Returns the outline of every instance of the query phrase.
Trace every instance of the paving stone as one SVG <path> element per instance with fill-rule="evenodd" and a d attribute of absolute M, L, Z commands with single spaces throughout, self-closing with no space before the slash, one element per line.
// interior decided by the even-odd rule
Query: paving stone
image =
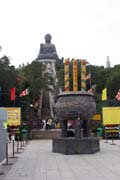
<path fill-rule="evenodd" d="M 100 152 L 90 155 L 65 155 L 57 153 L 52 153 L 52 141 L 50 140 L 33 140 L 35 141 L 30 141 L 30 142 L 21 154 L 19 154 L 19 157 L 11 168 L 8 172 L 4 172 L 7 174 L 2 179 L 0 175 L 0 180 L 39 180 L 37 179 L 44 180 L 119 180 L 120 178 L 120 168 L 119 164 L 120 160 L 120 141 L 118 140 L 114 141 L 116 145 L 111 145 L 111 141 L 108 142 L 110 143 L 105 143 L 105 141 L 101 139 L 100 145 L 101 149 Z"/>

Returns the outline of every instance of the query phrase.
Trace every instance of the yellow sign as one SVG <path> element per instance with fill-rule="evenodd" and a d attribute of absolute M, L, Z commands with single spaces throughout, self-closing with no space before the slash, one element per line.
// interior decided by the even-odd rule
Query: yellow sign
<path fill-rule="evenodd" d="M 101 115 L 102 114 L 98 113 L 93 116 L 93 120 L 100 121 L 101 119 Z"/>
<path fill-rule="evenodd" d="M 103 123 L 104 125 L 113 124 L 120 124 L 120 107 L 106 107 L 102 108 L 103 119 Z"/>
<path fill-rule="evenodd" d="M 5 108 L 7 112 L 7 124 L 10 126 L 17 126 L 21 124 L 21 108 L 16 108 L 18 107 L 14 108 Z"/>

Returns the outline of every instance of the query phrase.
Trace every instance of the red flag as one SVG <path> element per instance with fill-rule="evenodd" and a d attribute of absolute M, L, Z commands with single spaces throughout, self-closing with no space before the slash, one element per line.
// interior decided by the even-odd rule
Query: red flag
<path fill-rule="evenodd" d="M 120 88 L 117 93 L 116 98 L 119 102 L 120 100 Z"/>
<path fill-rule="evenodd" d="M 10 100 L 13 101 L 15 100 L 15 96 L 16 88 L 12 87 L 10 90 Z"/>
<path fill-rule="evenodd" d="M 29 95 L 29 87 L 27 88 L 20 93 L 20 97 L 27 96 L 25 95 Z"/>

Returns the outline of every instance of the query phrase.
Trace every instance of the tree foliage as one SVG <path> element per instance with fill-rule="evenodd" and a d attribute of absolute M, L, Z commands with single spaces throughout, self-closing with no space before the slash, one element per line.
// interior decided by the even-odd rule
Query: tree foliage
<path fill-rule="evenodd" d="M 4 57 L 0 58 L 0 79 L 1 95 L 1 100 L 0 102 L 1 106 L 8 106 L 8 107 L 12 105 L 11 101 L 10 100 L 10 89 L 11 87 L 15 87 L 16 85 L 16 80 L 18 72 L 15 68 L 14 66 L 10 66 L 10 61 L 8 57 L 6 56 L 2 56 Z"/>
<path fill-rule="evenodd" d="M 54 85 L 53 84 L 53 79 L 50 74 L 45 72 L 45 66 L 37 61 L 33 61 L 32 63 L 16 68 L 14 66 L 10 65 L 10 61 L 8 57 L 7 56 L 3 56 L 0 60 L 0 86 L 2 90 L 1 102 L 0 106 L 13 106 L 12 102 L 10 100 L 10 92 L 9 92 L 11 87 L 15 87 L 16 89 L 16 100 L 15 105 L 19 107 L 21 99 L 20 100 L 19 95 L 25 88 L 30 87 L 30 102 L 32 103 L 36 97 L 40 95 L 41 90 L 47 91 L 50 87 L 50 84 Z M 91 73 L 91 81 L 87 79 L 87 91 L 90 87 L 90 86 L 95 84 L 97 85 L 96 94 L 95 94 L 98 107 L 101 107 L 102 105 L 101 97 L 102 91 L 106 86 L 107 90 L 107 93 L 108 97 L 107 104 L 110 106 L 119 106 L 120 104 L 115 98 L 117 93 L 120 88 L 120 65 L 117 65 L 111 68 L 106 68 L 102 66 L 87 65 L 87 74 Z M 56 67 L 58 82 L 58 86 L 62 88 L 63 92 L 64 90 L 64 59 L 60 59 L 56 61 Z M 78 60 L 78 90 L 82 89 L 81 88 L 81 73 L 80 60 Z M 73 76 L 72 63 L 73 59 L 70 62 L 70 89 L 72 92 L 73 86 Z M 27 101 L 27 97 L 24 98 L 24 103 L 22 104 L 28 105 Z M 21 77 L 21 81 L 19 83 L 17 80 L 17 76 Z"/>
<path fill-rule="evenodd" d="M 117 92 L 120 88 L 120 65 L 117 65 L 111 68 L 106 68 L 102 66 L 87 65 L 86 67 L 87 71 L 86 75 L 87 74 L 91 73 L 91 79 L 87 80 L 87 91 L 92 85 L 96 84 L 97 85 L 95 97 L 96 97 L 96 99 L 98 110 L 101 110 L 102 104 L 101 98 L 102 90 L 105 88 L 107 88 L 107 94 L 108 98 L 106 103 L 108 103 L 105 105 L 115 106 L 120 104 L 116 99 L 115 97 L 116 97 Z M 62 63 L 57 70 L 57 73 L 60 84 L 62 87 L 63 90 L 64 88 L 64 64 L 62 60 Z M 81 73 L 80 60 L 78 60 L 78 90 L 82 89 L 81 88 Z M 73 84 L 72 69 L 72 59 L 70 62 L 70 90 L 72 90 L 73 89 L 72 84 Z"/>

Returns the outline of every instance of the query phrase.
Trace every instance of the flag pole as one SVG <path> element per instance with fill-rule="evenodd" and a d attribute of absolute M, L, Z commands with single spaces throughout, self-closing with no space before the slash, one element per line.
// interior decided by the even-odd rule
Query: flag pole
<path fill-rule="evenodd" d="M 29 120 L 29 93 L 28 95 L 28 122 Z"/>

